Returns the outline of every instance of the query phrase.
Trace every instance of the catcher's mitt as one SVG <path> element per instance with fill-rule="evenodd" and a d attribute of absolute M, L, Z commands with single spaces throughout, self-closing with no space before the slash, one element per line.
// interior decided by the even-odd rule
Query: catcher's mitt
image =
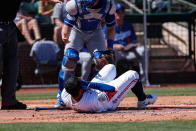
<path fill-rule="evenodd" d="M 115 60 L 115 54 L 113 50 L 105 50 L 107 51 L 103 51 L 101 55 L 97 58 L 93 59 L 95 60 L 95 66 L 96 70 L 98 70 L 102 69 L 105 65 L 110 64 L 114 64 Z"/>

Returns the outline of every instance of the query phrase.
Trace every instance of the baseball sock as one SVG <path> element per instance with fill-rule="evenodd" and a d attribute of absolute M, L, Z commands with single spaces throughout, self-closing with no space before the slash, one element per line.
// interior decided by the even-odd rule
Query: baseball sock
<path fill-rule="evenodd" d="M 131 89 L 133 93 L 137 96 L 138 100 L 138 101 L 142 101 L 146 99 L 146 96 L 144 92 L 142 84 L 140 80 L 139 79 L 135 86 Z"/>

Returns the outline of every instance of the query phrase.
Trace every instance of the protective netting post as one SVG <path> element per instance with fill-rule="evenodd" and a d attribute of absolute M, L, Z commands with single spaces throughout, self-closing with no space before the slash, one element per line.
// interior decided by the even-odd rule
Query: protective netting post
<path fill-rule="evenodd" d="M 145 68 L 144 72 L 145 76 L 145 83 L 143 83 L 147 86 L 149 86 L 150 85 L 148 75 L 148 64 L 149 60 L 148 62 L 147 48 L 147 24 L 146 9 L 146 0 L 143 0 L 143 18 L 144 32 L 144 47 L 145 61 Z"/>

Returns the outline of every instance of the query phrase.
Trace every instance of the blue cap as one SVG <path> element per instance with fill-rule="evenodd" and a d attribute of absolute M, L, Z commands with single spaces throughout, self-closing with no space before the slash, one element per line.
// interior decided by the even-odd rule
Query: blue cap
<path fill-rule="evenodd" d="M 125 9 L 125 6 L 123 4 L 117 3 L 116 3 L 115 7 L 116 5 L 116 12 L 121 10 L 122 11 L 126 10 Z"/>

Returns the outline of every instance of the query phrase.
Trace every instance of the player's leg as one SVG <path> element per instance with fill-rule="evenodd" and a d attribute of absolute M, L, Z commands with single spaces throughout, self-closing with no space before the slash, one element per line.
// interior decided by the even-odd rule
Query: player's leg
<path fill-rule="evenodd" d="M 137 107 L 138 105 L 138 109 L 142 109 L 146 107 L 147 105 L 152 104 L 157 100 L 157 95 L 153 93 L 154 94 L 145 94 L 143 88 L 143 86 L 140 80 L 139 80 L 133 88 L 131 89 L 133 93 L 137 96 L 138 100 Z"/>
<path fill-rule="evenodd" d="M 157 95 L 155 94 L 149 94 L 147 95 L 144 93 L 143 86 L 140 80 L 139 81 L 139 76 L 137 72 L 131 70 L 129 71 L 128 71 L 119 77 L 115 80 L 107 84 L 114 85 L 117 91 L 118 92 L 114 95 L 113 93 L 113 96 L 107 105 L 109 109 L 116 109 L 117 107 L 124 98 L 126 95 L 130 90 L 131 89 L 134 94 L 135 94 L 138 99 L 138 108 L 141 109 L 145 108 L 147 105 L 152 104 L 156 101 L 157 97 Z"/>
<path fill-rule="evenodd" d="M 65 53 L 62 63 L 62 67 L 59 73 L 59 87 L 58 96 L 57 94 L 58 101 L 55 106 L 57 107 L 61 105 L 63 105 L 61 97 L 62 90 L 64 89 L 64 83 L 67 79 L 73 75 L 74 75 L 74 71 L 77 64 L 77 62 L 79 59 L 79 53 L 75 50 L 71 48 L 68 48 Z"/>
<path fill-rule="evenodd" d="M 104 66 L 97 74 L 92 80 L 92 82 L 99 82 L 104 83 L 112 81 L 116 76 L 116 69 L 115 65 L 111 64 L 108 64 Z"/>
<path fill-rule="evenodd" d="M 109 96 L 109 100 L 110 99 L 108 103 L 106 104 L 107 108 L 111 110 L 115 110 L 120 103 L 125 97 L 129 91 L 130 91 L 132 87 L 133 88 L 139 79 L 139 75 L 136 71 L 130 70 L 126 72 L 120 76 L 116 79 L 108 83 L 106 83 L 115 87 L 117 92 L 116 93 L 115 95 L 114 93 L 112 97 Z"/>

